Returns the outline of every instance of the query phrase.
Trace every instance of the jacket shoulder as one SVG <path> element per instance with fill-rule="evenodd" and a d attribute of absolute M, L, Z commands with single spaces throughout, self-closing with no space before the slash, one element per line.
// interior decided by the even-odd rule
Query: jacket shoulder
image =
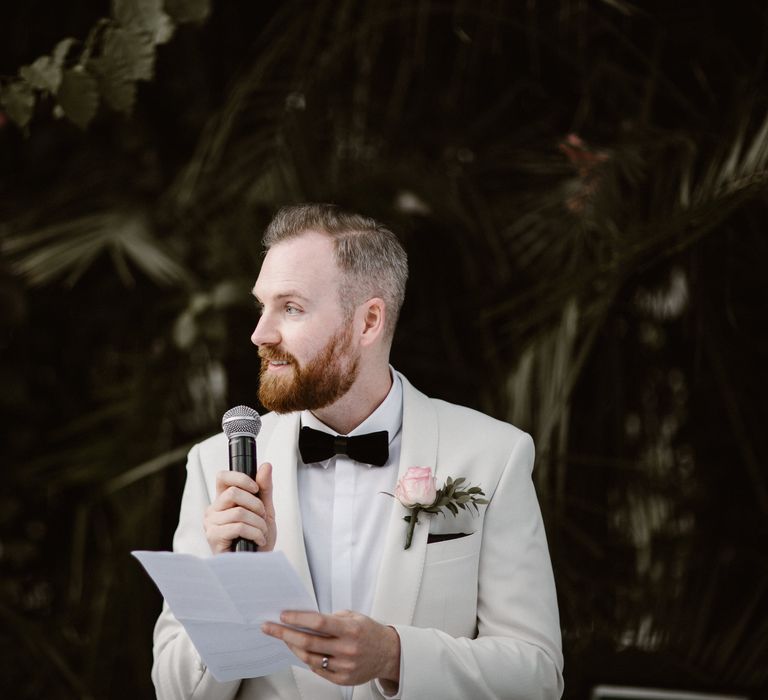
<path fill-rule="evenodd" d="M 434 411 L 438 424 L 441 444 L 449 444 L 454 447 L 457 443 L 471 441 L 480 450 L 483 445 L 497 449 L 511 449 L 522 441 L 532 443 L 532 439 L 528 433 L 508 423 L 468 407 L 429 397 L 411 384 L 405 376 L 399 373 L 403 383 L 406 401 L 427 411 L 429 406 Z"/>
<path fill-rule="evenodd" d="M 485 436 L 512 439 L 518 439 L 527 434 L 522 430 L 511 424 L 471 408 L 451 403 L 438 399 L 430 399 L 437 413 L 440 420 L 458 426 L 465 426 L 462 430 L 465 434 L 477 434 Z"/>

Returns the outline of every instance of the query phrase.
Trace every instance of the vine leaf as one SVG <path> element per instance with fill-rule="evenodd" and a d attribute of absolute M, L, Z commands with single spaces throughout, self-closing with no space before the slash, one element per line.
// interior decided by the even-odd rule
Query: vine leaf
<path fill-rule="evenodd" d="M 166 43 L 173 35 L 174 25 L 170 18 L 163 10 L 163 0 L 113 0 L 113 16 L 120 25 L 149 35 L 152 45 Z"/>
<path fill-rule="evenodd" d="M 62 72 L 61 67 L 56 65 L 52 57 L 46 55 L 38 58 L 30 65 L 22 66 L 19 70 L 19 74 L 31 87 L 41 90 L 45 90 L 54 94 L 57 91 L 62 77 Z"/>
<path fill-rule="evenodd" d="M 2 103 L 10 119 L 14 122 L 21 128 L 26 127 L 30 120 L 34 109 L 35 99 L 33 88 L 24 80 L 18 80 L 7 85 L 2 91 Z"/>
<path fill-rule="evenodd" d="M 129 114 L 132 110 L 135 103 L 137 90 L 135 81 L 115 73 L 109 73 L 98 59 L 89 63 L 97 79 L 100 93 L 106 103 L 115 111 Z"/>
<path fill-rule="evenodd" d="M 167 43 L 173 35 L 177 23 L 190 22 L 202 23 L 208 18 L 211 8 L 209 0 L 112 0 L 111 18 L 101 18 L 92 30 L 75 68 L 64 70 L 66 59 L 76 39 L 66 38 L 58 42 L 51 54 L 38 57 L 34 62 L 19 69 L 19 78 L 0 88 L 0 101 L 9 119 L 24 129 L 34 114 L 36 91 L 47 92 L 57 98 L 52 113 L 57 117 L 66 116 L 82 129 L 86 128 L 95 115 L 101 96 L 104 102 L 117 111 L 129 114 L 135 105 L 138 80 L 150 81 L 154 76 L 156 45 Z M 96 47 L 96 57 L 91 55 Z"/>
<path fill-rule="evenodd" d="M 52 53 L 53 57 L 53 61 L 55 65 L 62 67 L 67 56 L 72 46 L 76 43 L 76 39 L 69 37 L 58 42 L 54 48 Z"/>
<path fill-rule="evenodd" d="M 30 65 L 22 66 L 19 70 L 19 76 L 35 89 L 42 90 L 55 94 L 59 88 L 62 78 L 62 68 L 67 55 L 71 47 L 76 41 L 72 38 L 67 38 L 58 42 L 51 55 L 44 55 L 38 58 Z"/>
<path fill-rule="evenodd" d="M 74 68 L 64 71 L 57 95 L 58 102 L 66 116 L 74 123 L 82 129 L 86 128 L 95 115 L 98 105 L 98 93 L 96 79 L 81 66 L 75 66 Z"/>
<path fill-rule="evenodd" d="M 24 65 L 19 70 L 19 76 L 33 88 L 49 92 L 53 94 L 58 90 L 62 75 L 62 63 L 73 40 L 65 39 L 58 43 L 52 56 L 45 55 L 38 58 L 30 65 Z"/>
<path fill-rule="evenodd" d="M 211 6 L 210 0 L 166 0 L 164 4 L 164 9 L 177 23 L 194 22 L 201 23 L 206 21 L 210 12 Z"/>
<path fill-rule="evenodd" d="M 132 111 L 136 97 L 136 80 L 150 80 L 154 73 L 155 50 L 152 40 L 148 34 L 133 30 L 111 27 L 105 32 L 102 55 L 89 61 L 88 65 L 97 78 L 99 90 L 106 103 L 116 111 L 127 113 Z"/>
<path fill-rule="evenodd" d="M 155 51 L 152 39 L 148 34 L 134 29 L 110 28 L 105 34 L 102 60 L 106 61 L 108 69 L 116 74 L 122 74 L 125 78 L 135 80 L 151 80 L 154 74 Z"/>

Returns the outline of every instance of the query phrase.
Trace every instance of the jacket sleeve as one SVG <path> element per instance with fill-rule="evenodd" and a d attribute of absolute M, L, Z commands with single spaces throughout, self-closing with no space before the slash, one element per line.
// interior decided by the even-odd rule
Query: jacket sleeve
<path fill-rule="evenodd" d="M 395 625 L 401 639 L 402 671 L 399 695 L 405 700 L 427 698 L 489 700 L 557 700 L 563 693 L 561 637 L 555 587 L 542 518 L 531 477 L 534 455 L 533 440 L 524 433 L 514 444 L 485 514 L 478 572 L 477 635 L 474 639 L 454 637 L 438 629 Z"/>
<path fill-rule="evenodd" d="M 154 629 L 154 640 L 152 677 L 158 700 L 187 700 L 198 698 L 209 700 L 230 700 L 237 692 L 240 681 L 221 683 L 215 680 L 205 666 L 183 627 L 165 603 Z M 210 496 L 206 486 L 200 458 L 199 448 L 196 444 L 189 453 L 187 463 L 187 478 L 183 494 L 179 522 L 173 541 L 174 551 L 206 557 L 212 555 L 203 529 L 203 514 L 210 501 Z"/>

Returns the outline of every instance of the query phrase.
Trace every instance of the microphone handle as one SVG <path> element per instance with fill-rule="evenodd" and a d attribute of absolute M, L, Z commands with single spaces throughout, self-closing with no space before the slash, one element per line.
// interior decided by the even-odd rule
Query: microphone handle
<path fill-rule="evenodd" d="M 256 443 L 255 438 L 251 435 L 238 435 L 232 437 L 229 441 L 229 467 L 231 471 L 238 471 L 246 474 L 250 477 L 255 479 L 257 467 L 257 460 Z M 241 552 L 253 552 L 257 551 L 257 546 L 254 541 L 243 538 L 238 538 L 233 542 L 232 551 Z"/>

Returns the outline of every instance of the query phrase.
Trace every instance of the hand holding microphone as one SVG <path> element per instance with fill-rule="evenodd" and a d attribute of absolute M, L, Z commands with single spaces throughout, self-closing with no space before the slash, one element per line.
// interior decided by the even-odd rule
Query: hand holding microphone
<path fill-rule="evenodd" d="M 261 420 L 259 414 L 252 408 L 240 405 L 227 411 L 222 418 L 222 428 L 229 441 L 229 470 L 242 473 L 255 480 L 257 472 L 257 459 L 256 438 L 261 427 Z M 238 552 L 249 551 L 256 551 L 258 545 L 252 540 L 241 537 L 235 540 L 233 549 Z"/>
<path fill-rule="evenodd" d="M 206 510 L 204 524 L 207 539 L 214 554 L 227 551 L 256 551 L 257 545 L 260 550 L 271 551 L 274 546 L 276 534 L 272 490 L 271 465 L 265 462 L 257 471 L 256 438 L 262 424 L 257 412 L 248 407 L 239 406 L 226 412 L 223 417 L 222 426 L 229 440 L 229 471 L 222 471 L 217 474 L 215 499 Z"/>

